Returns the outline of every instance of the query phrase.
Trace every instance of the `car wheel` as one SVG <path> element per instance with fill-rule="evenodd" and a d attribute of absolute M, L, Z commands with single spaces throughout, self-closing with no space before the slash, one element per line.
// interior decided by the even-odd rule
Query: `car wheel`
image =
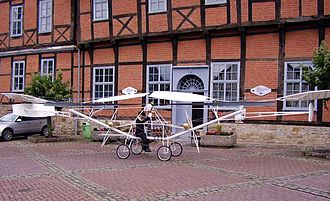
<path fill-rule="evenodd" d="M 45 125 L 42 129 L 41 133 L 43 136 L 48 137 L 48 127 L 46 126 Z"/>
<path fill-rule="evenodd" d="M 2 134 L 2 136 L 3 140 L 8 141 L 10 141 L 12 139 L 13 135 L 13 131 L 12 130 L 7 128 L 7 129 L 4 130 Z"/>

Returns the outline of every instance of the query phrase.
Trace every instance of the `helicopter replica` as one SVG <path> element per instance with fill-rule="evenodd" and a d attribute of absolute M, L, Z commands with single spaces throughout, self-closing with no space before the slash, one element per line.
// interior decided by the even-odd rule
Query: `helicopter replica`
<path fill-rule="evenodd" d="M 312 91 L 295 94 L 271 100 L 267 100 L 254 102 L 234 102 L 239 106 L 237 110 L 219 117 L 217 106 L 227 103 L 201 95 L 181 92 L 155 91 L 148 96 L 157 99 L 179 102 L 199 103 L 211 105 L 215 118 L 197 126 L 193 126 L 192 120 L 186 111 L 186 122 L 182 125 L 174 125 L 164 119 L 156 108 L 150 104 L 145 105 L 138 116 L 143 112 L 149 114 L 150 118 L 150 122 L 145 124 L 146 131 L 148 140 L 157 141 L 161 142 L 161 146 L 157 150 L 157 156 L 159 160 L 164 161 L 170 160 L 172 156 L 176 157 L 181 155 L 183 151 L 182 145 L 176 140 L 181 136 L 191 133 L 192 140 L 195 144 L 197 151 L 200 152 L 198 138 L 196 131 L 212 124 L 219 123 L 225 121 L 233 120 L 242 122 L 245 119 L 254 118 L 279 116 L 308 114 L 308 121 L 312 122 L 313 116 L 313 104 L 310 102 L 308 111 L 286 112 L 247 112 L 244 106 L 266 105 L 275 101 L 307 101 L 330 98 L 330 90 L 323 90 L 319 91 Z M 107 132 L 103 134 L 99 134 L 103 137 L 102 148 L 106 143 L 110 137 L 119 135 L 125 138 L 124 142 L 119 145 L 116 150 L 117 156 L 121 159 L 127 159 L 131 153 L 138 155 L 142 153 L 142 148 L 139 137 L 135 136 L 136 118 L 129 124 L 120 126 L 116 126 L 112 121 L 105 123 L 93 117 L 94 111 L 87 115 L 72 108 L 65 112 L 56 111 L 55 108 L 56 103 L 42 99 L 27 95 L 11 93 L 1 93 L 6 97 L 24 102 L 28 102 L 30 104 L 17 104 L 13 105 L 13 113 L 20 116 L 40 117 L 53 116 L 63 116 L 71 118 L 73 114 L 85 120 L 93 122 L 106 128 Z M 115 96 L 107 98 L 98 99 L 93 103 L 101 104 L 123 100 L 145 97 L 148 93 L 140 93 L 136 94 L 131 94 Z M 111 118 L 113 120 L 118 109 L 117 107 Z M 129 127 L 128 131 L 121 130 L 122 127 Z M 156 135 L 154 134 L 156 130 L 158 131 Z"/>

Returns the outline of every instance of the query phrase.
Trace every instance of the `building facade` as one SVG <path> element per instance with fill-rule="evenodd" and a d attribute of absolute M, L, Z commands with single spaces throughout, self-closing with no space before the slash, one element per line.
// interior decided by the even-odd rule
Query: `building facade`
<path fill-rule="evenodd" d="M 181 91 L 200 94 L 227 101 L 274 99 L 286 95 L 312 90 L 302 78 L 302 64 L 312 68 L 312 58 L 313 52 L 323 40 L 330 46 L 330 0 L 76 0 L 1 0 L 0 5 L 0 17 L 5 23 L 0 24 L 0 92 L 22 92 L 32 73 L 48 74 L 55 77 L 57 71 L 62 70 L 65 79 L 70 81 L 76 101 L 86 101 L 121 94 L 123 89 L 130 86 L 141 92 L 164 91 Z M 180 123 L 185 121 L 184 108 L 195 119 L 207 119 L 209 115 L 206 111 L 195 109 L 195 106 L 168 106 L 166 101 L 152 100 L 148 98 L 123 101 L 119 103 L 144 103 L 151 101 L 158 107 L 165 109 L 165 116 L 172 117 L 173 122 Z M 286 111 L 307 110 L 308 102 L 279 102 L 272 106 L 248 108 L 249 111 Z M 330 121 L 330 113 L 321 102 L 315 102 L 315 121 L 326 123 Z M 270 118 L 264 120 L 279 121 L 307 121 L 307 116 Z M 262 96 L 255 95 L 250 90 L 261 85 L 271 90 L 269 94 Z M 118 116 L 125 117 L 135 116 L 137 111 L 121 110 Z"/>

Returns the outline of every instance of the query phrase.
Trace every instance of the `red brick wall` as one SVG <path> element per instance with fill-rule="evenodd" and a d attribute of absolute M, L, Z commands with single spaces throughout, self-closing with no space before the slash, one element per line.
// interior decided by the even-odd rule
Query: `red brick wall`
<path fill-rule="evenodd" d="M 2 22 L 1 24 L 0 22 L 0 33 L 7 33 L 11 31 L 9 31 L 10 27 L 9 20 L 9 16 L 10 10 L 9 3 L 1 3 L 0 6 L 0 10 L 1 10 L 0 14 L 0 18 Z"/>
<path fill-rule="evenodd" d="M 11 38 L 10 41 L 10 46 L 13 47 L 17 47 L 22 46 L 23 42 L 23 41 L 22 37 L 18 37 L 20 38 Z"/>
<path fill-rule="evenodd" d="M 278 62 L 276 61 L 247 61 L 246 64 L 246 68 L 245 75 L 247 79 L 245 81 L 245 86 L 248 90 L 258 85 L 263 85 L 269 88 L 273 89 L 277 89 L 277 79 L 278 75 L 277 71 L 278 67 Z"/>
<path fill-rule="evenodd" d="M 184 61 L 201 60 L 205 60 L 206 58 L 205 51 L 206 53 L 205 46 L 205 41 L 203 40 L 192 40 L 190 41 L 179 41 L 178 44 L 178 61 Z"/>
<path fill-rule="evenodd" d="M 253 12 L 253 16 L 252 17 L 253 21 L 261 21 L 274 20 L 275 18 L 275 2 L 264 2 L 260 3 L 253 3 L 253 9 L 252 7 Z"/>
<path fill-rule="evenodd" d="M 112 48 L 107 48 L 109 49 L 98 49 L 94 50 L 93 54 L 94 56 L 94 64 L 104 64 L 115 63 L 115 55 Z"/>
<path fill-rule="evenodd" d="M 12 4 L 23 4 L 23 32 L 22 36 L 15 38 L 11 38 L 9 45 L 10 29 L 10 20 L 9 22 L 10 14 L 10 1 L 0 3 L 0 19 L 3 21 L 0 24 L 0 33 L 8 33 L 8 37 L 4 44 L 11 47 L 30 46 L 34 45 L 37 41 L 37 37 L 39 36 L 38 44 L 49 44 L 53 42 L 51 37 L 51 33 L 44 35 L 38 35 L 38 14 L 37 7 L 38 9 L 37 1 L 16 1 L 12 1 Z M 61 35 L 55 30 L 55 26 L 60 25 L 71 25 L 71 1 L 63 0 L 55 0 L 54 3 L 54 11 L 53 15 L 54 21 L 53 20 L 54 25 L 53 30 L 54 40 L 57 40 Z M 64 35 L 68 40 L 72 39 L 70 34 L 71 30 L 69 29 Z M 61 42 L 66 41 L 64 38 L 60 38 L 57 42 Z M 60 32 L 63 32 L 66 28 L 58 28 Z M 32 40 L 31 40 L 26 44 L 29 39 L 29 37 L 33 34 Z M 1 42 L 0 48 L 6 48 Z M 3 36 L 0 36 L 0 40 L 2 40 Z M 24 33 L 25 30 L 29 30 L 28 32 Z M 23 45 L 23 37 L 25 43 Z"/>
<path fill-rule="evenodd" d="M 148 52 L 147 53 L 148 61 L 167 61 L 172 60 L 172 44 L 169 42 L 165 42 L 167 43 L 156 43 L 148 44 L 148 49 L 147 47 Z"/>
<path fill-rule="evenodd" d="M 54 0 L 54 25 L 70 25 L 71 21 L 71 1 L 65 0 Z"/>
<path fill-rule="evenodd" d="M 302 15 L 305 16 L 316 16 L 317 14 L 317 0 L 302 0 Z"/>
<path fill-rule="evenodd" d="M 330 0 L 324 0 L 324 13 L 325 15 L 329 15 L 330 13 Z"/>
<path fill-rule="evenodd" d="M 116 36 L 120 34 L 120 36 L 123 35 L 129 35 L 133 34 L 127 29 L 125 29 L 120 33 L 119 33 L 123 26 L 123 25 L 116 20 L 114 21 L 113 22 L 113 32 Z M 137 18 L 135 15 L 132 20 L 129 22 L 128 26 L 136 35 L 138 27 L 137 24 Z M 122 20 L 125 24 L 129 19 L 129 17 L 124 17 L 126 18 L 120 18 L 120 20 Z M 94 33 L 96 33 L 96 30 L 94 30 Z"/>
<path fill-rule="evenodd" d="M 213 38 L 211 41 L 211 50 L 212 56 L 211 54 L 212 59 L 239 59 L 240 57 L 240 37 L 226 37 L 222 38 Z"/>
<path fill-rule="evenodd" d="M 27 55 L 26 69 L 26 73 L 28 74 L 35 73 L 39 73 L 40 71 L 39 60 L 39 56 L 37 55 L 29 55 L 28 57 Z"/>
<path fill-rule="evenodd" d="M 137 13 L 137 1 L 135 0 L 115 0 L 113 1 L 112 2 L 112 9 L 113 15 L 117 15 L 131 13 Z"/>
<path fill-rule="evenodd" d="M 80 0 L 80 12 L 82 13 L 91 12 L 92 9 L 91 6 L 90 2 L 92 1 L 89 0 Z"/>
<path fill-rule="evenodd" d="M 299 16 L 299 0 L 282 0 L 281 3 L 281 18 L 294 18 Z"/>
<path fill-rule="evenodd" d="M 239 22 L 237 20 L 237 7 L 236 0 L 230 0 L 230 9 L 231 19 L 231 23 L 235 23 Z"/>
<path fill-rule="evenodd" d="M 209 8 L 205 9 L 205 12 L 206 26 L 215 26 L 225 24 L 227 24 L 227 7 L 222 7 L 218 8 L 216 7 L 214 8 Z"/>
<path fill-rule="evenodd" d="M 124 66 L 126 65 L 120 65 L 118 71 L 118 79 L 121 80 L 118 84 L 118 94 L 121 94 L 122 89 L 123 89 L 130 86 L 135 88 L 140 92 L 142 92 L 142 65 L 130 65 Z M 140 108 L 138 109 L 121 109 L 118 111 L 118 115 L 121 116 L 129 117 L 136 116 L 137 112 L 141 109 Z M 120 105 L 121 103 L 126 104 L 140 104 L 142 103 L 142 99 L 131 99 L 133 100 L 119 101 Z"/>
<path fill-rule="evenodd" d="M 327 107 L 324 107 L 323 110 L 323 117 L 322 121 L 326 122 L 330 122 L 330 101 L 327 101 L 326 103 Z"/>
<path fill-rule="evenodd" d="M 326 28 L 325 31 L 325 42 L 329 49 L 330 49 L 330 28 Z"/>
<path fill-rule="evenodd" d="M 115 57 L 114 52 L 112 48 L 108 48 L 106 49 L 97 49 L 93 51 L 93 58 L 94 64 L 105 64 L 114 63 L 115 61 Z M 88 53 L 87 54 L 88 56 Z"/>
<path fill-rule="evenodd" d="M 189 17 L 189 18 L 195 25 L 199 27 L 201 26 L 200 19 L 200 9 L 196 8 L 193 12 Z M 172 14 L 173 28 L 176 29 L 177 29 L 179 25 L 180 25 L 184 18 L 179 14 L 177 12 L 173 12 Z M 195 28 L 187 21 L 186 20 L 180 28 L 181 29 L 186 29 Z M 190 9 L 187 9 L 183 10 L 179 10 L 185 15 L 187 15 L 190 11 Z"/>
<path fill-rule="evenodd" d="M 84 41 L 91 40 L 92 37 L 91 32 L 91 22 L 90 15 L 86 14 L 87 15 L 82 15 L 80 16 L 81 28 L 81 40 Z"/>
<path fill-rule="evenodd" d="M 24 6 L 24 29 L 35 29 L 37 27 L 36 23 L 38 19 L 37 18 L 37 11 L 33 12 L 25 12 L 28 11 L 35 11 L 33 10 L 37 8 L 37 1 L 28 1 Z M 35 35 L 37 35 L 36 33 Z"/>
<path fill-rule="evenodd" d="M 107 22 L 98 22 L 93 24 L 94 32 L 94 37 L 95 39 L 100 38 L 104 38 L 109 37 L 109 23 Z"/>
<path fill-rule="evenodd" d="M 247 22 L 248 20 L 248 0 L 241 0 L 241 12 L 242 22 Z"/>
<path fill-rule="evenodd" d="M 172 1 L 172 7 L 174 8 L 187 6 L 200 5 L 200 0 L 188 0 L 190 1 L 184 0 L 176 0 Z"/>
<path fill-rule="evenodd" d="M 162 14 L 150 15 L 149 16 L 149 31 L 152 32 L 160 32 L 167 31 L 168 29 L 167 18 L 167 14 L 161 13 Z"/>
<path fill-rule="evenodd" d="M 246 49 L 246 54 L 247 58 L 276 58 L 278 57 L 279 47 L 279 34 L 275 33 L 271 33 L 273 34 L 269 34 L 255 35 L 247 36 Z"/>
<path fill-rule="evenodd" d="M 11 85 L 10 87 L 11 81 L 11 69 L 12 71 L 11 64 L 11 60 L 8 56 L 7 58 L 0 58 L 0 83 L 1 81 L 0 88 L 0 92 L 10 92 L 10 91 Z"/>
<path fill-rule="evenodd" d="M 128 46 L 120 47 L 119 50 L 119 61 L 121 62 L 138 61 L 142 61 L 142 47 L 139 45 L 135 46 Z"/>
<path fill-rule="evenodd" d="M 313 53 L 313 52 L 318 46 L 318 30 L 306 30 L 302 31 L 290 32 L 286 33 L 286 39 L 285 54 L 286 58 L 295 57 L 312 57 Z"/>
<path fill-rule="evenodd" d="M 68 71 L 66 70 L 71 70 L 71 53 L 58 53 L 56 56 L 56 69 L 59 70 Z"/>

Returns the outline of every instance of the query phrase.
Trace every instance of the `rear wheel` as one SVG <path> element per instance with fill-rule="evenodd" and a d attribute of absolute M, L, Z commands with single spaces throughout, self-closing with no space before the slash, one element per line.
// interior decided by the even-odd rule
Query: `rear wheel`
<path fill-rule="evenodd" d="M 177 142 L 174 142 L 170 144 L 171 151 L 173 156 L 177 157 L 181 155 L 183 151 L 182 145 L 181 144 Z"/>
<path fill-rule="evenodd" d="M 48 137 L 48 127 L 46 126 L 45 125 L 42 129 L 41 133 L 43 136 Z"/>
<path fill-rule="evenodd" d="M 116 152 L 117 156 L 121 159 L 127 159 L 130 155 L 130 150 L 128 146 L 124 144 L 122 144 L 118 146 Z"/>
<path fill-rule="evenodd" d="M 170 160 L 170 159 L 172 155 L 171 149 L 167 146 L 163 145 L 164 146 L 159 147 L 157 151 L 157 155 L 158 159 L 162 161 L 166 161 Z"/>
<path fill-rule="evenodd" d="M 13 131 L 12 130 L 7 128 L 7 129 L 4 130 L 2 134 L 2 139 L 6 141 L 10 141 L 12 139 L 13 135 Z"/>

